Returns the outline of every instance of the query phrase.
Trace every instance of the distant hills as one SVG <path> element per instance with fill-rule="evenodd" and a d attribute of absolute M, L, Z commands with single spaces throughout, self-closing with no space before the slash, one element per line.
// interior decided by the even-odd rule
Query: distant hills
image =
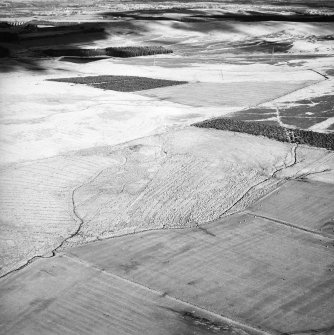
<path fill-rule="evenodd" d="M 100 18 L 99 13 L 110 12 L 117 12 L 155 10 L 163 11 L 169 9 L 193 9 L 208 10 L 212 11 L 217 10 L 225 10 L 229 12 L 241 14 L 245 12 L 253 11 L 268 15 L 300 16 L 307 15 L 334 15 L 334 1 L 330 0 L 235 0 L 213 1 L 204 0 L 198 1 L 194 0 L 176 1 L 156 0 L 158 1 L 128 0 L 117 1 L 111 0 L 51 0 L 5 0 L 0 3 L 0 20 L 9 19 L 13 20 L 22 18 L 29 19 L 37 18 L 56 19 L 92 19 Z"/>

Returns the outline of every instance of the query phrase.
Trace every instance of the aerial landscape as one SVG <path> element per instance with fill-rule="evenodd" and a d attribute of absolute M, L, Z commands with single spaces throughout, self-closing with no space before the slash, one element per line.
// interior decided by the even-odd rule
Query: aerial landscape
<path fill-rule="evenodd" d="M 223 0 L 219 1 L 75 0 L 4 0 L 0 7 L 0 334 L 98 334 L 133 335 L 137 334 L 178 335 L 330 335 L 334 333 L 334 2 L 330 0 Z"/>

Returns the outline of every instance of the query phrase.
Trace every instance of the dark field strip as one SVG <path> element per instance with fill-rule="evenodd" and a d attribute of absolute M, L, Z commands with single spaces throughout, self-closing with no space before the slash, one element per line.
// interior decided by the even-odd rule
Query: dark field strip
<path fill-rule="evenodd" d="M 157 79 L 149 78 L 145 77 L 127 76 L 117 76 L 109 75 L 107 76 L 98 76 L 76 77 L 68 78 L 50 79 L 50 81 L 65 82 L 67 83 L 84 84 L 97 88 L 124 92 L 132 92 L 145 90 L 162 87 L 185 84 L 188 82 L 184 81 L 176 81 Z"/>
<path fill-rule="evenodd" d="M 284 106 L 280 106 L 279 112 L 282 123 L 289 127 L 296 127 L 300 129 L 307 129 L 334 116 L 334 95 L 322 95 L 322 96 L 306 99 L 299 100 L 295 101 L 293 106 L 290 106 L 288 101 L 284 102 Z M 234 113 L 230 115 L 234 120 L 247 121 L 256 121 L 278 126 L 279 124 L 276 117 L 277 111 L 275 107 L 251 107 L 251 108 Z M 330 128 L 325 130 L 331 130 Z"/>
<path fill-rule="evenodd" d="M 316 147 L 325 148 L 330 150 L 334 150 L 334 134 L 327 134 L 297 129 L 289 129 L 278 126 L 265 124 L 258 122 L 251 122 L 236 120 L 228 118 L 217 118 L 193 124 L 194 126 L 202 128 L 214 128 L 214 129 L 231 131 L 263 136 L 283 142 L 287 142 L 300 144 L 304 144 Z"/>
<path fill-rule="evenodd" d="M 42 51 L 45 55 L 53 57 L 70 56 L 75 56 L 90 57 L 101 56 L 118 57 L 125 58 L 132 57 L 153 55 L 160 54 L 168 54 L 174 52 L 170 49 L 167 49 L 163 47 L 159 46 L 144 46 L 134 47 L 128 46 L 130 47 L 112 47 L 97 49 L 81 49 L 77 48 L 57 49 L 49 49 Z"/>

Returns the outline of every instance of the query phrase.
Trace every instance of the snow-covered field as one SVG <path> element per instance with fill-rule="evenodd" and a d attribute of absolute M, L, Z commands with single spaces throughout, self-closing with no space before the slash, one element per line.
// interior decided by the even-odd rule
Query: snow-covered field
<path fill-rule="evenodd" d="M 228 114 L 261 104 L 277 104 L 316 95 L 327 94 L 332 90 L 332 80 L 325 79 L 324 73 L 331 68 L 332 60 L 329 48 L 326 56 L 285 62 L 278 61 L 279 54 L 265 53 L 250 49 L 241 55 L 228 52 L 230 59 L 235 58 L 235 64 L 225 60 L 223 44 L 229 42 L 229 49 L 255 40 L 296 38 L 307 39 L 311 36 L 324 36 L 329 34 L 333 24 L 280 23 L 274 22 L 263 24 L 211 22 L 197 24 L 168 21 L 116 21 L 107 25 L 107 38 L 73 43 L 72 47 L 97 47 L 152 44 L 162 44 L 173 49 L 174 54 L 122 59 L 111 58 L 88 63 L 65 62 L 58 58 L 34 58 L 22 49 L 15 59 L 7 59 L 3 65 L 8 71 L 1 76 L 0 150 L 1 154 L 1 196 L 3 243 L 3 273 L 38 255 L 48 255 L 51 251 L 63 246 L 68 239 L 77 243 L 140 230 L 200 224 L 216 219 L 228 211 L 231 205 L 256 184 L 262 185 L 246 202 L 269 190 L 273 171 L 290 159 L 291 146 L 253 137 L 188 129 L 191 123 Z M 123 75 L 186 81 L 188 84 L 129 93 L 104 90 L 83 85 L 50 81 L 50 79 L 95 75 Z M 330 116 L 326 122 L 322 118 L 314 128 L 321 130 L 332 124 Z M 316 151 L 312 150 L 301 167 L 306 169 Z M 283 57 L 292 52 L 300 57 L 300 50 L 290 49 Z M 327 156 L 325 151 L 318 150 L 315 157 Z M 316 53 L 316 44 L 307 51 Z M 262 62 L 261 56 L 266 56 L 269 62 Z M 157 203 L 150 210 L 146 204 Z M 331 179 L 327 171 L 324 178 Z M 268 178 L 269 184 L 262 184 Z"/>
<path fill-rule="evenodd" d="M 95 23 L 104 29 L 98 32 L 58 31 L 43 38 L 38 30 L 19 35 L 19 41 L 0 44 L 10 50 L 12 56 L 0 58 L 0 256 L 0 334 L 191 334 L 261 335 L 268 334 L 328 334 L 332 331 L 330 311 L 334 305 L 330 295 L 332 264 L 334 156 L 332 151 L 245 134 L 192 127 L 193 123 L 220 116 L 242 118 L 246 115 L 284 126 L 334 133 L 333 95 L 334 65 L 333 23 L 325 17 L 331 15 L 333 6 L 321 7 L 318 1 L 263 1 L 190 1 L 181 4 L 175 1 L 93 1 L 6 0 L 0 4 L 0 20 L 23 22 L 33 20 L 52 32 L 52 26 L 87 21 Z M 174 51 L 170 54 L 129 58 L 80 59 L 43 56 L 42 49 L 95 48 L 161 45 Z M 111 91 L 107 76 L 131 76 L 179 81 L 183 84 L 130 92 Z M 228 15 L 281 15 L 294 18 L 294 22 L 273 20 L 259 21 L 213 19 L 213 15 Z M 94 86 L 49 80 L 100 75 Z M 301 22 L 300 16 L 321 15 L 323 22 Z M 152 16 L 162 16 L 163 20 L 152 20 Z"/>

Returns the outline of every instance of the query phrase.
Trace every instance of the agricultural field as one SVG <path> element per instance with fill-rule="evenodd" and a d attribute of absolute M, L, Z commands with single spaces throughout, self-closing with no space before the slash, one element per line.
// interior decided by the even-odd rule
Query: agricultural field
<path fill-rule="evenodd" d="M 194 128 L 134 141 L 115 150 L 109 147 L 79 151 L 69 156 L 42 160 L 34 164 L 26 164 L 5 178 L 8 186 L 3 196 L 2 208 L 6 208 L 8 228 L 5 240 L 11 241 L 21 234 L 20 249 L 8 252 L 3 269 L 7 271 L 21 263 L 22 269 L 4 277 L 1 282 L 2 297 L 0 318 L 4 325 L 1 332 L 5 334 L 28 333 L 102 333 L 111 327 L 118 333 L 135 334 L 142 329 L 155 331 L 159 334 L 170 334 L 171 327 L 188 334 L 259 334 L 307 331 L 312 328 L 326 335 L 331 333 L 332 285 L 333 258 L 332 225 L 333 212 L 329 204 L 334 201 L 333 152 L 296 146 L 242 134 L 231 137 L 229 132 Z M 33 207 L 34 211 L 21 222 L 15 222 L 15 230 L 10 222 Z M 65 210 L 65 202 L 72 204 L 71 212 Z M 28 246 L 33 247 L 33 253 L 27 254 Z M 32 264 L 24 265 L 29 256 Z M 60 172 L 57 166 L 68 167 Z M 78 175 L 79 171 L 85 171 L 86 175 Z M 57 282 L 56 289 L 49 290 Z"/>
<path fill-rule="evenodd" d="M 234 82 L 221 83 L 219 82 L 194 82 L 178 87 L 171 86 L 150 90 L 146 90 L 140 94 L 145 96 L 152 97 L 190 106 L 199 107 L 211 106 L 216 107 L 237 107 L 241 108 L 247 106 L 257 105 L 280 96 L 316 82 L 311 76 L 309 80 L 301 81 L 292 81 L 288 83 L 284 81 L 276 81 L 262 82 L 258 81 L 254 82 L 250 81 Z M 236 115 L 233 111 L 232 115 Z"/>
<path fill-rule="evenodd" d="M 270 125 L 255 121 L 245 121 L 235 120 L 232 118 L 215 118 L 210 120 L 197 123 L 193 125 L 203 128 L 210 128 L 250 134 L 254 135 L 263 136 L 280 141 L 298 144 L 304 144 L 321 148 L 325 148 L 330 150 L 334 149 L 334 134 L 325 134 L 317 132 L 300 130 L 301 129 L 293 129 L 275 125 Z"/>
<path fill-rule="evenodd" d="M 179 85 L 188 83 L 187 82 L 156 79 L 143 77 L 123 76 L 88 76 L 86 77 L 82 77 L 51 79 L 53 81 L 69 83 L 81 84 L 85 84 L 97 88 L 107 90 L 119 91 L 124 92 L 133 92 L 137 91 L 153 89 L 161 87 Z"/>
<path fill-rule="evenodd" d="M 44 334 L 78 333 L 85 334 L 112 332 L 122 335 L 134 335 L 147 331 L 158 335 L 183 334 L 210 335 L 214 334 L 243 335 L 262 335 L 263 332 L 194 306 L 190 304 L 165 295 L 161 293 L 91 267 L 66 256 L 61 258 L 56 258 L 42 262 L 47 266 L 42 270 L 33 264 L 31 268 L 33 272 L 23 270 L 26 289 L 34 291 L 34 287 L 38 287 L 39 296 L 24 296 L 24 301 L 21 305 L 24 309 L 27 302 L 32 307 L 24 310 L 28 313 L 32 313 L 34 318 L 24 317 L 16 307 L 18 298 L 22 303 L 22 280 L 18 277 L 11 282 L 7 281 L 2 287 L 8 292 L 2 295 L 0 316 L 1 320 L 6 320 L 6 324 L 2 324 L 0 334 L 17 334 L 21 333 Z M 61 294 L 62 300 L 57 299 Z M 19 317 L 22 322 L 17 322 Z"/>
<path fill-rule="evenodd" d="M 243 320 L 246 324 L 255 325 L 264 330 L 277 333 L 302 332 L 306 333 L 310 329 L 318 329 L 325 334 L 330 334 L 333 329 L 331 310 L 333 306 L 333 300 L 330 294 L 333 288 L 332 273 L 333 269 L 332 258 L 327 249 L 333 250 L 331 239 L 322 237 L 310 237 L 308 233 L 292 230 L 284 225 L 276 225 L 267 220 L 251 214 L 239 214 L 222 221 L 180 232 L 175 230 L 143 233 L 137 238 L 127 236 L 99 243 L 95 246 L 89 245 L 71 250 L 70 256 L 108 272 L 187 302 L 233 319 Z M 303 255 L 302 262 L 299 255 Z"/>
<path fill-rule="evenodd" d="M 334 109 L 334 41 L 333 4 L 329 1 L 265 1 L 260 0 L 192 1 L 86 1 L 6 0 L 0 7 L 0 334 L 37 334 L 286 335 L 333 335 L 333 295 Z"/>
<path fill-rule="evenodd" d="M 236 120 L 245 121 L 254 121 L 269 125 L 273 125 L 286 127 L 296 129 L 314 130 L 318 132 L 329 133 L 333 133 L 334 119 L 334 104 L 333 83 L 328 76 L 328 80 L 319 85 L 307 87 L 303 89 L 288 95 L 254 107 L 244 109 L 232 114 L 226 116 Z"/>
<path fill-rule="evenodd" d="M 119 57 L 124 58 L 144 56 L 159 54 L 165 54 L 172 53 L 172 50 L 157 46 L 151 46 L 149 47 L 111 47 L 103 49 L 48 49 L 41 51 L 46 55 L 54 57 L 71 56 L 75 56 L 79 57 L 82 56 L 87 57 L 92 56 L 92 57 L 96 56 Z"/>
<path fill-rule="evenodd" d="M 250 211 L 256 215 L 265 217 L 269 214 L 272 219 L 293 224 L 306 231 L 310 231 L 324 234 L 329 236 L 334 235 L 334 211 L 331 205 L 334 198 L 334 190 L 333 185 L 325 183 L 314 182 L 309 182 L 291 181 L 279 188 L 273 193 L 257 204 L 251 207 Z M 302 181 L 306 177 L 302 173 L 297 179 Z"/>

